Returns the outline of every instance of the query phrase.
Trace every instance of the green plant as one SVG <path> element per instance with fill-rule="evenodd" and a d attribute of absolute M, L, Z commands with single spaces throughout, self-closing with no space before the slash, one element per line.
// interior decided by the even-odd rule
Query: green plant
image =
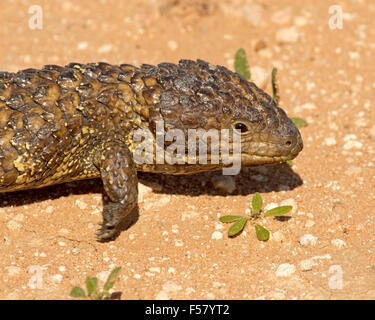
<path fill-rule="evenodd" d="M 258 240 L 265 241 L 269 240 L 269 231 L 261 225 L 255 223 L 257 219 L 259 219 L 262 212 L 263 201 L 261 195 L 257 192 L 252 199 L 252 207 L 250 216 L 239 216 L 229 215 L 220 217 L 220 221 L 224 223 L 233 223 L 228 230 L 228 236 L 234 237 L 240 234 L 243 230 L 245 226 L 248 221 L 254 225 L 255 225 L 255 229 Z M 263 214 L 265 217 L 270 216 L 281 216 L 289 212 L 292 208 L 292 206 L 280 206 L 275 208 L 268 210 Z"/>
<path fill-rule="evenodd" d="M 76 298 L 89 298 L 93 300 L 102 300 L 105 296 L 108 297 L 110 296 L 109 290 L 111 289 L 118 278 L 121 271 L 121 267 L 117 267 L 112 270 L 107 279 L 103 287 L 103 290 L 99 291 L 98 288 L 98 279 L 95 277 L 86 277 L 86 283 L 87 295 L 82 287 L 76 286 L 71 290 L 70 296 Z"/>
<path fill-rule="evenodd" d="M 297 128 L 302 128 L 307 126 L 308 124 L 304 119 L 297 117 L 292 117 L 290 118 Z"/>
<path fill-rule="evenodd" d="M 235 55 L 234 63 L 235 71 L 239 74 L 243 76 L 246 80 L 250 80 L 251 76 L 245 50 L 243 48 L 239 48 L 241 49 L 238 49 Z"/>

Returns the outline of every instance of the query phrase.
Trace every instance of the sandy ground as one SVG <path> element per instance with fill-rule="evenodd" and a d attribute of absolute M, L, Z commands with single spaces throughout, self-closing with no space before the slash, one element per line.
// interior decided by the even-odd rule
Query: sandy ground
<path fill-rule="evenodd" d="M 273 65 L 279 69 L 280 105 L 289 115 L 305 118 L 309 125 L 301 130 L 305 148 L 290 168 L 286 165 L 245 170 L 231 181 L 235 188 L 230 195 L 214 188 L 219 175 L 213 173 L 182 177 L 140 174 L 139 220 L 111 243 L 97 243 L 94 234 L 101 219 L 102 199 L 100 181 L 84 181 L 35 190 L 0 195 L 0 299 L 67 299 L 73 285 L 83 285 L 86 276 L 98 276 L 102 281 L 115 266 L 122 266 L 122 276 L 113 289 L 124 299 L 375 299 L 374 213 L 375 93 L 375 5 L 372 1 L 244 0 L 202 1 L 165 0 L 37 1 L 3 0 L 0 15 L 0 70 L 11 71 L 48 64 L 66 64 L 73 61 L 79 62 L 142 63 L 177 62 L 180 58 L 201 59 L 233 68 L 233 57 L 238 48 L 243 47 L 247 52 L 255 82 L 270 93 L 269 75 Z M 289 219 L 282 221 L 265 217 L 259 221 L 271 231 L 271 240 L 261 243 L 255 237 L 253 228 L 249 224 L 241 235 L 233 239 L 227 237 L 227 227 L 217 220 L 221 215 L 244 214 L 250 206 L 252 195 L 258 190 L 267 204 L 291 203 L 294 207 Z M 40 5 L 43 13 L 42 30 L 29 28 L 31 5 Z M 343 10 L 342 29 L 330 29 L 329 22 L 335 12 L 329 14 L 329 6 L 336 4 Z"/>

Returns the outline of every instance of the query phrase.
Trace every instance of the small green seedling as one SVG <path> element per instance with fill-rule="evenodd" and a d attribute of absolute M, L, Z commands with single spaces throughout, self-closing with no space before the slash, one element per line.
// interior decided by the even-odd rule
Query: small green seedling
<path fill-rule="evenodd" d="M 250 221 L 255 227 L 256 235 L 259 241 L 267 241 L 270 235 L 268 230 L 259 224 L 255 224 L 255 221 L 260 217 L 262 210 L 263 205 L 263 201 L 260 194 L 257 192 L 252 199 L 252 208 L 250 216 L 239 216 L 229 215 L 220 217 L 220 221 L 224 223 L 233 223 L 230 227 L 228 231 L 228 236 L 232 237 L 236 236 L 241 232 L 242 232 L 247 222 Z M 292 208 L 292 206 L 281 206 L 268 210 L 264 214 L 265 217 L 270 216 L 280 216 L 284 215 L 289 212 Z"/>
<path fill-rule="evenodd" d="M 250 80 L 251 76 L 251 75 L 245 50 L 242 48 L 241 48 L 236 52 L 234 62 L 235 71 L 239 74 L 243 76 L 246 80 Z"/>
<path fill-rule="evenodd" d="M 76 298 L 89 298 L 92 300 L 102 300 L 105 296 L 108 297 L 110 296 L 109 290 L 111 289 L 118 278 L 121 271 L 121 267 L 117 267 L 112 270 L 107 279 L 104 285 L 103 290 L 99 291 L 98 288 L 98 279 L 95 277 L 86 277 L 86 283 L 87 295 L 82 287 L 76 286 L 71 290 L 70 296 Z"/>
<path fill-rule="evenodd" d="M 304 119 L 297 117 L 292 117 L 290 118 L 297 128 L 302 128 L 307 126 L 308 124 Z"/>

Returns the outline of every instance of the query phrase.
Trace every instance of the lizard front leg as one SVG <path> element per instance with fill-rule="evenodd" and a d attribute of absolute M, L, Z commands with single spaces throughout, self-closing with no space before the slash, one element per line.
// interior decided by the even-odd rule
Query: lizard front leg
<path fill-rule="evenodd" d="M 137 172 L 130 152 L 126 145 L 121 142 L 115 141 L 110 141 L 105 144 L 100 156 L 99 167 L 102 181 L 103 181 L 104 190 L 109 199 L 108 201 L 105 201 L 103 209 L 103 221 L 100 229 L 97 234 L 98 240 L 103 241 L 109 240 L 115 236 L 118 231 L 117 228 L 122 219 L 129 215 L 137 205 L 138 193 L 138 185 Z"/>

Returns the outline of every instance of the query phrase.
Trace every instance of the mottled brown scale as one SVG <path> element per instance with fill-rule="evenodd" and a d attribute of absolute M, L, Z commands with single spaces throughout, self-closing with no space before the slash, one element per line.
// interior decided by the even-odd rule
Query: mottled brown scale
<path fill-rule="evenodd" d="M 239 122 L 248 129 L 241 136 L 242 153 L 241 151 L 242 166 L 249 166 L 281 162 L 294 158 L 302 148 L 302 141 L 298 131 L 282 110 L 276 106 L 271 97 L 251 83 L 222 66 L 215 66 L 203 61 L 180 60 L 179 64 L 163 63 L 156 66 L 144 64 L 139 68 L 128 64 L 116 66 L 105 63 L 71 63 L 66 66 L 47 65 L 42 70 L 28 69 L 14 73 L 0 72 L 0 192 L 6 192 L 34 188 L 81 179 L 101 177 L 109 201 L 105 203 L 103 210 L 103 223 L 98 235 L 101 240 L 111 239 L 116 233 L 118 224 L 137 204 L 137 171 L 146 171 L 177 174 L 182 174 L 221 169 L 224 164 L 155 164 L 138 164 L 133 159 L 133 153 L 139 143 L 133 140 L 133 133 L 140 128 L 150 130 L 155 139 L 157 123 L 162 122 L 164 130 L 181 129 L 187 138 L 188 129 L 231 129 Z M 170 141 L 163 144 L 164 149 L 171 145 Z"/>

